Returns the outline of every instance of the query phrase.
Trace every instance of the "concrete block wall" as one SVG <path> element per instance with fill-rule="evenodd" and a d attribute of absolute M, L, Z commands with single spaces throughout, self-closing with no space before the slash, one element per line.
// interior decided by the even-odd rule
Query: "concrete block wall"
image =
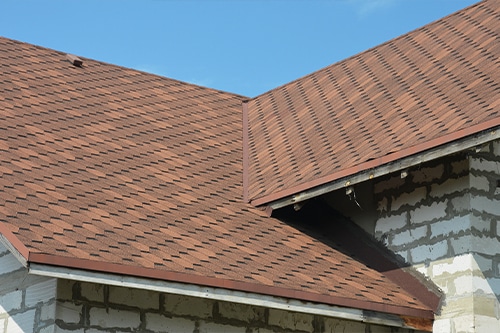
<path fill-rule="evenodd" d="M 27 269 L 21 265 L 19 261 L 0 242 L 0 333 L 50 333 L 54 332 L 55 322 L 56 296 L 57 284 L 55 279 L 31 276 L 27 274 Z"/>
<path fill-rule="evenodd" d="M 500 142 L 492 142 L 477 150 L 467 152 L 426 164 L 411 170 L 405 179 L 398 174 L 380 179 L 373 186 L 378 218 L 375 224 L 375 236 L 439 286 L 445 294 L 445 298 L 440 315 L 434 326 L 435 332 L 500 332 L 500 148 Z"/>
<path fill-rule="evenodd" d="M 399 329 L 350 321 L 240 304 L 193 297 L 161 293 L 157 292 L 66 280 L 59 280 L 56 315 L 56 333 L 84 333 L 111 332 L 115 333 L 130 332 L 159 333 L 260 333 L 283 332 L 295 333 L 314 332 L 327 332 L 331 333 L 342 332 L 376 332 L 380 333 L 413 332 L 407 329 Z"/>

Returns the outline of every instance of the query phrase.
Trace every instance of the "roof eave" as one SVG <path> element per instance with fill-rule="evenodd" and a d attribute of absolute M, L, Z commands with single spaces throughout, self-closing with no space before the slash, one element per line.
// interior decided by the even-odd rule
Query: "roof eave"
<path fill-rule="evenodd" d="M 28 269 L 29 273 L 34 275 L 119 286 L 205 298 L 310 314 L 315 314 L 335 318 L 358 321 L 367 323 L 424 330 L 431 330 L 435 312 L 431 310 L 411 308 L 323 295 L 295 290 L 203 276 L 138 267 L 32 252 L 11 232 L 6 228 L 4 224 L 0 222 L 0 242 Z"/>
<path fill-rule="evenodd" d="M 266 205 L 272 209 L 276 209 L 301 202 L 342 188 L 346 188 L 353 185 L 382 176 L 403 170 L 416 165 L 476 147 L 500 138 L 500 118 L 496 118 L 490 121 L 473 126 L 406 149 L 383 156 L 317 179 L 282 191 L 251 200 L 253 206 L 261 206 Z"/>
<path fill-rule="evenodd" d="M 219 281 L 218 285 L 210 286 L 205 283 L 193 283 L 189 278 L 187 283 L 181 279 L 177 281 L 161 278 L 162 272 L 157 270 L 156 278 L 141 276 L 135 267 L 136 275 L 128 275 L 117 273 L 92 270 L 85 269 L 85 263 L 80 260 L 73 260 L 81 263 L 80 268 L 59 266 L 45 263 L 29 262 L 29 273 L 34 275 L 65 279 L 147 290 L 237 303 L 282 310 L 329 317 L 380 325 L 431 331 L 435 313 L 431 311 L 398 307 L 385 304 L 365 304 L 366 309 L 346 306 L 341 306 L 323 303 L 319 299 L 307 301 L 307 297 L 301 297 L 300 292 L 292 291 L 297 298 L 288 298 L 286 289 L 278 288 L 274 289 L 282 289 L 282 295 L 277 296 L 266 292 L 266 286 L 260 286 L 260 292 L 251 292 L 227 285 L 236 285 L 240 282 L 213 279 Z M 52 258 L 59 262 L 62 258 L 39 254 L 32 257 L 36 260 L 41 259 L 46 260 Z M 207 278 L 196 276 L 195 279 L 203 280 Z M 154 270 L 142 269 L 151 273 Z M 115 268 L 121 265 L 111 265 Z M 179 274 L 187 277 L 189 274 Z M 109 264 L 102 264 L 109 267 Z"/>

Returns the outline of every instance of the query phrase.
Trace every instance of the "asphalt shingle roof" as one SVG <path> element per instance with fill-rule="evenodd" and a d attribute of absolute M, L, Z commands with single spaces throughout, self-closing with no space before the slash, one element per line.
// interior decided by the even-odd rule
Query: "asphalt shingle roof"
<path fill-rule="evenodd" d="M 456 140 L 466 135 L 500 125 L 499 94 L 500 68 L 499 63 L 500 1 L 488 0 L 477 4 L 402 36 L 268 92 L 249 101 L 247 107 L 247 123 L 245 128 L 248 138 L 245 154 L 249 157 L 245 166 L 246 182 L 246 199 L 257 205 L 268 203 L 400 158 L 421 152 L 434 146 Z"/>
<path fill-rule="evenodd" d="M 0 37 L 0 231 L 28 261 L 206 285 L 399 314 L 432 317 L 432 309 L 382 273 L 353 257 L 338 244 L 321 240 L 244 202 L 242 198 L 242 97 L 84 58 L 82 67 L 73 66 L 63 53 Z"/>

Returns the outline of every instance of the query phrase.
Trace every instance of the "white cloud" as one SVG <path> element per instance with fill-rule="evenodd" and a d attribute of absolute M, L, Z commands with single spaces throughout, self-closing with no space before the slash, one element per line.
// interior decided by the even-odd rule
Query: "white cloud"
<path fill-rule="evenodd" d="M 149 64 L 141 64 L 134 67 L 137 70 L 158 75 L 161 76 L 170 78 L 197 85 L 206 87 L 210 87 L 214 84 L 214 80 L 207 78 L 190 78 L 186 79 L 179 75 L 179 72 L 177 75 L 169 74 L 168 71 L 160 66 Z"/>
<path fill-rule="evenodd" d="M 185 81 L 199 86 L 208 87 L 212 87 L 214 83 L 214 80 L 210 79 L 201 79 L 193 78 Z"/>
<path fill-rule="evenodd" d="M 132 67 L 140 71 L 141 71 L 158 75 L 166 77 L 168 76 L 165 70 L 157 66 L 149 64 L 142 64 Z"/>
<path fill-rule="evenodd" d="M 348 2 L 354 7 L 359 18 L 364 18 L 376 12 L 392 6 L 397 0 L 349 0 Z"/>

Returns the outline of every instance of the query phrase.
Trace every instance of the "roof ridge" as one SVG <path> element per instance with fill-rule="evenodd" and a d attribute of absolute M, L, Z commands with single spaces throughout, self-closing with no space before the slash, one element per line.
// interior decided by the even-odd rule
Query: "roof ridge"
<path fill-rule="evenodd" d="M 165 76 L 159 74 L 146 71 L 134 68 L 116 64 L 92 58 L 72 52 L 66 52 L 39 45 L 17 40 L 3 36 L 0 36 L 0 39 L 8 40 L 8 41 L 38 48 L 43 50 L 57 53 L 62 56 L 71 55 L 76 56 L 80 59 L 98 63 L 104 65 L 122 69 L 129 70 L 151 76 L 169 80 L 173 82 L 179 83 L 185 85 L 209 90 L 220 93 L 232 95 L 234 97 L 245 99 L 249 99 L 249 97 L 239 94 L 201 85 Z M 85 61 L 84 64 L 85 67 Z"/>

